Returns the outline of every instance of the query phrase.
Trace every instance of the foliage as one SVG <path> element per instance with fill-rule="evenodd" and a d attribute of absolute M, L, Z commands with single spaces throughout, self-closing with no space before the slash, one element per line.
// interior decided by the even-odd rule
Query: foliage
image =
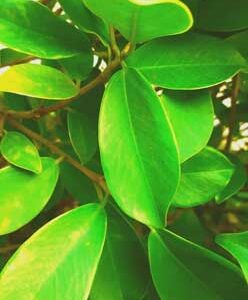
<path fill-rule="evenodd" d="M 105 0 L 1 0 L 0 7 L 0 134 L 0 300 L 55 300 L 244 300 L 248 298 L 248 192 L 247 188 L 248 148 L 248 4 L 246 0 Z"/>

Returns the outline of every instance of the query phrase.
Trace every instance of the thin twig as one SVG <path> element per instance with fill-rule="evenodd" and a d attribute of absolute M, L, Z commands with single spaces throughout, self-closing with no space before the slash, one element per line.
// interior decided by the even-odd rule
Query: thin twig
<path fill-rule="evenodd" d="M 65 161 L 66 161 L 77 169 L 97 184 L 106 192 L 108 192 L 108 190 L 103 176 L 93 171 L 82 165 L 76 160 L 62 150 L 53 143 L 42 136 L 26 127 L 22 124 L 13 118 L 11 117 L 7 117 L 6 120 L 10 125 L 22 132 L 30 138 L 35 140 L 46 147 L 47 148 L 53 153 L 59 156 L 59 157 L 63 157 Z"/>
<path fill-rule="evenodd" d="M 8 110 L 3 112 L 8 116 L 11 116 L 16 118 L 27 119 L 36 119 L 48 114 L 52 112 L 55 112 L 64 108 L 72 102 L 79 98 L 81 96 L 87 93 L 96 87 L 101 84 L 104 84 L 109 78 L 114 70 L 118 67 L 120 63 L 120 59 L 114 59 L 106 69 L 93 80 L 92 81 L 81 88 L 77 96 L 74 97 L 67 100 L 60 101 L 56 104 L 48 107 L 40 107 L 40 108 L 28 111 L 18 111 Z"/>
<path fill-rule="evenodd" d="M 38 57 L 32 56 L 26 56 L 26 57 L 19 59 L 13 61 L 5 64 L 1 64 L 0 67 L 1 68 L 9 66 L 12 66 L 25 63 L 29 62 L 37 58 Z"/>

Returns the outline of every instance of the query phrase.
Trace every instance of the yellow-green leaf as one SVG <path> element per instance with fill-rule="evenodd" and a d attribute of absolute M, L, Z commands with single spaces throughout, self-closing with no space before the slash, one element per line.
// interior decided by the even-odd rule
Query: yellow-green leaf
<path fill-rule="evenodd" d="M 1 0 L 0 11 L 0 43 L 8 47 L 18 51 L 43 58 L 54 59 L 69 57 L 84 51 L 90 51 L 90 45 L 86 36 L 54 14 L 46 7 L 37 2 L 30 0 Z"/>
<path fill-rule="evenodd" d="M 5 133 L 1 141 L 0 148 L 1 153 L 6 160 L 10 163 L 16 166 L 33 172 L 39 174 L 42 170 L 42 166 L 40 157 L 37 149 L 33 143 L 25 136 L 18 132 L 10 131 Z"/>
<path fill-rule="evenodd" d="M 22 65 L 17 65 L 10 68 L 2 74 L 0 76 L 0 92 L 7 92 L 39 98 L 57 100 L 63 99 L 67 99 L 77 95 L 78 89 L 68 77 L 61 72 L 53 68 L 47 66 L 35 64 L 20 64 Z"/>
<path fill-rule="evenodd" d="M 37 216 L 47 203 L 51 196 L 55 188 L 58 177 L 58 167 L 55 161 L 51 158 L 42 158 L 42 172 L 39 174 L 33 174 L 30 172 L 16 168 L 11 166 L 0 169 L 0 186 L 2 187 L 0 190 L 0 235 L 6 234 L 15 231 L 30 221 Z"/>
<path fill-rule="evenodd" d="M 96 204 L 89 204 L 70 211 L 65 214 L 60 216 L 48 223 L 40 229 L 24 243 L 12 257 L 3 270 L 0 276 L 0 280 L 1 300 L 11 300 L 15 299 L 22 300 L 34 300 L 38 299 L 51 300 L 87 300 L 101 254 L 104 242 L 106 229 L 106 217 L 102 207 Z"/>

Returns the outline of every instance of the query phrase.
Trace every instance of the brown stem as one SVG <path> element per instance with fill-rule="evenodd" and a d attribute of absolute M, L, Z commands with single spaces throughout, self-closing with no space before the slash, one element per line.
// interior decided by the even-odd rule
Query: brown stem
<path fill-rule="evenodd" d="M 21 244 L 12 244 L 14 245 L 3 246 L 5 247 L 0 247 L 0 254 L 3 255 L 8 254 L 8 253 L 13 251 L 17 249 L 20 245 Z"/>
<path fill-rule="evenodd" d="M 109 78 L 114 70 L 118 67 L 120 63 L 120 59 L 117 59 L 112 61 L 108 67 L 99 75 L 92 81 L 81 88 L 77 96 L 74 97 L 67 100 L 57 102 L 59 103 L 48 107 L 43 107 L 36 109 L 28 111 L 14 111 L 10 110 L 4 112 L 8 116 L 12 116 L 16 118 L 29 119 L 33 119 L 39 118 L 52 112 L 55 112 L 64 108 L 79 97 L 87 93 L 99 85 L 105 83 Z"/>
<path fill-rule="evenodd" d="M 235 127 L 236 120 L 237 106 L 237 99 L 239 91 L 240 85 L 239 75 L 236 75 L 233 79 L 233 83 L 231 95 L 231 105 L 229 119 L 229 132 L 226 141 L 225 147 L 225 151 L 229 151 L 231 146 L 233 135 Z"/>
<path fill-rule="evenodd" d="M 63 157 L 65 161 L 66 161 L 77 169 L 88 177 L 94 182 L 97 184 L 106 192 L 108 191 L 105 181 L 103 176 L 93 171 L 82 165 L 76 160 L 62 150 L 51 142 L 42 136 L 26 127 L 22 124 L 13 118 L 11 117 L 7 117 L 6 121 L 12 126 L 22 132 L 30 138 L 35 140 L 46 147 L 47 148 L 53 153 L 59 156 L 59 157 Z"/>
<path fill-rule="evenodd" d="M 6 67 L 8 66 L 12 66 L 25 63 L 29 62 L 37 58 L 34 56 L 28 56 L 26 57 L 25 57 L 21 59 L 16 60 L 9 63 L 3 64 L 0 65 L 0 68 Z"/>

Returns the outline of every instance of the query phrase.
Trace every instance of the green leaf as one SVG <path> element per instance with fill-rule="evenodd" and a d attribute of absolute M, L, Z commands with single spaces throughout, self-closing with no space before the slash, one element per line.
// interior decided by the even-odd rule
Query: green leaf
<path fill-rule="evenodd" d="M 48 99 L 58 100 L 63 99 L 67 99 L 76 96 L 78 92 L 78 89 L 69 78 L 59 71 L 50 67 L 45 66 L 36 64 L 23 64 L 21 65 L 17 65 L 12 67 L 0 75 L 0 91 L 7 92 L 39 98 Z"/>
<path fill-rule="evenodd" d="M 81 81 L 85 80 L 88 76 L 92 70 L 93 66 L 93 56 L 91 52 L 87 52 L 89 53 L 82 53 L 69 58 L 59 60 L 58 62 L 69 76 L 70 78 Z"/>
<path fill-rule="evenodd" d="M 217 203 L 221 203 L 232 196 L 236 194 L 245 184 L 247 180 L 247 175 L 246 170 L 243 164 L 237 159 L 234 159 L 234 158 L 230 160 L 234 163 L 234 171 L 232 176 L 229 182 L 225 188 L 221 192 L 221 193 L 216 196 L 216 199 Z"/>
<path fill-rule="evenodd" d="M 248 28 L 248 4 L 247 0 L 235 0 L 237 1 L 229 0 L 221 0 L 215 1 L 211 0 L 199 1 L 198 13 L 196 20 L 196 25 L 200 28 L 208 31 L 225 32 L 236 31 Z"/>
<path fill-rule="evenodd" d="M 246 66 L 246 61 L 231 45 L 224 41 L 214 37 L 195 33 L 189 33 L 176 37 L 168 37 L 155 40 L 144 45 L 135 51 L 127 60 L 129 66 L 137 68 L 151 83 L 165 88 L 182 90 L 189 89 L 196 89 L 208 87 L 222 82 L 239 72 L 242 68 Z"/>
<path fill-rule="evenodd" d="M 0 148 L 1 153 L 6 160 L 10 163 L 16 166 L 33 172 L 39 174 L 42 170 L 42 166 L 40 157 L 37 149 L 33 143 L 24 135 L 18 132 L 10 131 L 5 133 L 5 134 L 1 141 Z"/>
<path fill-rule="evenodd" d="M 112 300 L 117 300 L 134 299 L 138 300 L 143 299 L 148 284 L 150 279 L 148 263 L 145 254 L 144 249 L 131 224 L 120 213 L 108 208 L 108 228 L 106 240 L 101 260 L 97 271 L 90 298 L 92 300 L 101 300 L 105 299 Z"/>
<path fill-rule="evenodd" d="M 229 300 L 246 299 L 248 295 L 248 289 L 243 280 L 239 269 L 233 264 L 215 253 L 186 240 L 169 231 L 165 230 L 164 231 L 152 232 L 149 237 L 149 255 L 152 275 L 155 285 L 160 296 L 161 300 L 166 300 L 170 299 L 177 300 L 193 300 L 197 294 L 197 299 L 204 300 Z"/>
<path fill-rule="evenodd" d="M 133 42 L 143 42 L 157 37 L 182 33 L 188 30 L 192 25 L 193 21 L 191 13 L 187 6 L 180 1 L 174 0 L 151 0 L 147 1 L 141 0 L 132 0 L 128 1 L 124 0 L 105 0 L 104 5 L 98 0 L 84 0 L 84 2 L 91 11 L 119 30 L 126 39 Z"/>
<path fill-rule="evenodd" d="M 55 219 L 48 223 L 27 240 L 12 257 L 3 270 L 0 279 L 1 300 L 19 299 L 17 300 L 38 299 L 54 300 L 55 298 L 62 300 L 87 300 L 104 244 L 106 225 L 106 217 L 101 207 L 95 204 L 89 204 L 73 210 Z M 33 278 L 30 280 L 31 273 Z"/>
<path fill-rule="evenodd" d="M 14 50 L 44 58 L 55 59 L 63 58 L 72 56 L 83 51 L 90 52 L 90 45 L 86 36 L 74 28 L 69 24 L 53 14 L 48 8 L 36 2 L 29 0 L 1 0 L 0 13 L 0 43 Z"/>
<path fill-rule="evenodd" d="M 184 210 L 181 214 L 181 216 L 172 223 L 168 228 L 168 229 L 176 234 L 181 236 L 195 243 L 202 245 L 204 245 L 208 236 L 208 232 L 201 222 L 198 217 L 195 213 L 193 209 L 187 209 L 189 210 Z M 176 210 L 175 215 L 177 212 Z"/>
<path fill-rule="evenodd" d="M 82 0 L 59 0 L 60 3 L 65 11 L 80 29 L 88 33 L 91 33 L 97 35 L 102 41 L 105 45 L 107 45 L 109 40 L 109 35 L 108 28 L 104 21 L 99 18 L 95 15 L 87 8 Z"/>
<path fill-rule="evenodd" d="M 72 146 L 80 159 L 81 163 L 84 164 L 90 161 L 91 158 L 95 155 L 97 148 L 97 129 L 94 123 L 91 121 L 94 121 L 90 119 L 84 114 L 79 112 L 73 111 L 69 111 L 67 119 L 68 125 L 69 134 Z"/>
<path fill-rule="evenodd" d="M 10 110 L 20 111 L 29 110 L 31 109 L 29 102 L 29 100 L 26 96 L 9 93 L 4 93 L 2 101 L 4 107 L 6 107 Z"/>
<path fill-rule="evenodd" d="M 6 234 L 14 231 L 26 224 L 39 214 L 50 198 L 55 188 L 58 177 L 58 167 L 55 161 L 51 158 L 42 158 L 42 172 L 39 174 L 33 174 L 28 172 L 11 166 L 0 169 L 0 186 L 5 188 L 0 188 L 0 204 L 1 208 L 0 213 L 0 235 Z"/>
<path fill-rule="evenodd" d="M 226 41 L 232 44 L 243 56 L 245 58 L 248 60 L 248 47 L 247 43 L 248 35 L 248 30 L 238 33 L 233 35 L 227 38 Z"/>
<path fill-rule="evenodd" d="M 101 108 L 99 124 L 99 141 L 102 163 L 106 180 L 111 193 L 118 204 L 128 215 L 137 220 L 151 226 L 159 227 L 163 227 L 167 211 L 178 184 L 179 176 L 179 163 L 176 145 L 169 122 L 159 102 L 160 100 L 147 81 L 137 72 L 133 69 L 125 69 L 115 74 L 111 79 L 104 94 L 103 101 Z"/>
<path fill-rule="evenodd" d="M 173 128 L 178 145 L 181 163 L 196 154 L 206 146 L 212 132 L 214 124 L 214 113 L 213 106 L 210 94 L 206 89 L 201 91 L 166 91 L 162 98 L 162 104 L 167 113 Z"/>
<path fill-rule="evenodd" d="M 65 162 L 63 162 L 60 167 L 60 175 L 63 183 L 68 193 L 72 196 L 74 200 L 80 202 L 78 203 L 84 204 L 88 202 L 94 202 L 98 199 L 94 185 L 92 181 L 78 170 L 69 164 Z"/>
<path fill-rule="evenodd" d="M 244 274 L 245 278 L 248 284 L 248 258 L 247 260 L 248 254 L 248 231 L 244 232 L 238 233 L 225 234 L 221 234 L 216 237 L 216 242 L 225 249 L 229 252 L 236 258 L 240 265 Z"/>
<path fill-rule="evenodd" d="M 182 165 L 182 171 L 180 183 L 176 193 L 173 198 L 173 204 L 180 207 L 191 207 L 203 204 L 211 200 L 219 193 L 223 190 L 230 180 L 233 173 L 233 166 L 229 160 L 221 153 L 214 149 L 209 147 L 207 147 L 199 153 L 184 163 Z"/>

